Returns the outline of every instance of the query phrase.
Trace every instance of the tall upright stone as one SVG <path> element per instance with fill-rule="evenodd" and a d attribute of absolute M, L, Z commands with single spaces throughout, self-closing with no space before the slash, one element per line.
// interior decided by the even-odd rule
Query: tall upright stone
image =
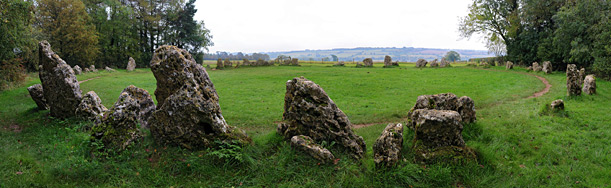
<path fill-rule="evenodd" d="M 579 73 L 575 64 L 568 64 L 566 73 L 567 79 L 567 95 L 570 96 L 577 96 L 581 95 L 581 84 L 582 82 Z"/>
<path fill-rule="evenodd" d="M 553 69 L 552 66 L 551 62 L 550 61 L 547 61 L 543 62 L 543 64 L 542 71 L 547 74 L 551 74 Z"/>
<path fill-rule="evenodd" d="M 43 66 L 39 74 L 42 84 L 44 92 L 44 97 L 50 108 L 50 114 L 55 117 L 62 118 L 66 118 L 75 116 L 75 111 L 82 99 L 82 93 L 80 86 L 73 70 L 68 64 L 52 51 L 50 44 L 46 41 L 41 41 L 39 44 L 39 63 Z"/>
<path fill-rule="evenodd" d="M 579 85 L 582 86 L 586 75 L 585 68 L 581 68 L 579 71 L 578 76 L 579 74 Z"/>
<path fill-rule="evenodd" d="M 596 80 L 594 76 L 595 75 L 589 75 L 585 77 L 583 85 L 583 90 L 582 88 L 583 93 L 590 95 L 596 94 Z"/>
<path fill-rule="evenodd" d="M 538 72 L 542 71 L 542 67 L 541 66 L 538 62 L 534 62 L 532 65 L 533 69 L 534 72 Z"/>
<path fill-rule="evenodd" d="M 399 124 L 389 123 L 375 142 L 373 146 L 374 160 L 376 167 L 389 167 L 393 166 L 398 163 L 401 158 L 401 153 L 403 146 L 403 126 L 400 122 Z"/>
<path fill-rule="evenodd" d="M 81 70 L 80 66 L 76 65 L 73 67 L 73 69 L 76 75 L 78 75 L 82 74 L 82 68 Z"/>
<path fill-rule="evenodd" d="M 131 56 L 128 61 L 128 63 L 126 69 L 128 71 L 134 71 L 136 67 L 136 65 L 135 61 Z"/>
<path fill-rule="evenodd" d="M 219 97 L 208 74 L 202 66 L 196 63 L 191 54 L 186 51 L 175 46 L 162 46 L 156 49 L 151 62 L 151 69 L 157 81 L 157 88 L 155 93 L 158 103 L 157 110 L 153 113 L 149 122 L 151 132 L 156 141 L 161 144 L 176 145 L 189 149 L 208 148 L 215 145 L 215 141 L 230 142 L 234 141 L 241 144 L 249 143 L 250 139 L 243 131 L 228 125 L 223 117 L 219 103 Z"/>
<path fill-rule="evenodd" d="M 221 58 L 218 58 L 217 60 L 217 64 L 216 69 L 219 70 L 224 68 L 224 66 L 223 62 Z"/>
<path fill-rule="evenodd" d="M 310 137 L 317 142 L 327 141 L 328 143 L 335 142 L 348 150 L 353 157 L 358 159 L 363 157 L 365 150 L 365 143 L 362 137 L 357 135 L 352 131 L 350 122 L 348 118 L 335 104 L 321 87 L 313 82 L 302 77 L 297 77 L 287 81 L 283 117 L 283 123 L 279 124 L 277 131 L 281 135 L 290 140 L 293 136 L 300 135 L 304 135 Z"/>
<path fill-rule="evenodd" d="M 365 58 L 363 61 L 364 66 L 367 67 L 373 67 L 373 60 L 370 58 Z"/>
<path fill-rule="evenodd" d="M 513 68 L 513 62 L 509 61 L 507 61 L 505 65 L 506 66 L 506 70 L 514 69 Z"/>
<path fill-rule="evenodd" d="M 393 66 L 392 63 L 392 58 L 390 56 L 386 55 L 384 59 L 384 65 L 385 67 L 389 67 Z"/>

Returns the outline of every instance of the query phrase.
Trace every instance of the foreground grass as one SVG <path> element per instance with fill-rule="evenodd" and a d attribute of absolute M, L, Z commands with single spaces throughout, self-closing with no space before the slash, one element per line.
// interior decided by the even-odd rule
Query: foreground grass
<path fill-rule="evenodd" d="M 220 104 L 228 123 L 247 130 L 254 140 L 254 144 L 238 150 L 236 154 L 241 160 L 218 157 L 213 151 L 188 151 L 178 148 L 158 146 L 148 136 L 129 150 L 113 158 L 91 158 L 86 128 L 91 123 L 74 120 L 60 120 L 47 117 L 48 111 L 36 111 L 34 102 L 30 99 L 24 87 L 0 93 L 0 159 L 0 187 L 63 186 L 197 186 L 224 187 L 238 186 L 305 187 L 441 187 L 456 186 L 479 187 L 528 187 L 532 186 L 569 187 L 609 187 L 611 174 L 608 136 L 611 132 L 608 124 L 611 120 L 607 115 L 610 104 L 609 82 L 598 81 L 599 95 L 565 98 L 564 74 L 540 75 L 548 79 L 553 86 L 549 94 L 533 99 L 523 99 L 544 87 L 538 79 L 527 75 L 512 73 L 525 71 L 521 69 L 506 72 L 497 67 L 495 71 L 461 67 L 441 69 L 417 69 L 407 65 L 389 69 L 379 68 L 327 67 L 328 65 L 305 64 L 300 67 L 268 67 L 246 68 L 209 72 L 221 99 Z M 467 95 L 475 100 L 479 122 L 465 126 L 463 133 L 468 145 L 476 149 L 480 154 L 479 164 L 452 165 L 448 164 L 425 165 L 415 164 L 411 160 L 413 155 L 409 149 L 413 132 L 406 130 L 404 161 L 395 168 L 384 171 L 373 169 L 371 146 L 387 122 L 404 122 L 407 112 L 419 95 L 452 92 L 460 96 Z M 366 158 L 358 162 L 349 158 L 337 148 L 332 149 L 341 159 L 336 165 L 318 165 L 316 161 L 291 149 L 275 132 L 275 122 L 281 120 L 286 81 L 296 76 L 304 76 L 320 85 L 349 117 L 353 124 L 373 123 L 373 126 L 356 130 L 357 134 L 364 137 L 368 146 Z M 101 97 L 105 106 L 111 107 L 122 89 L 131 84 L 146 89 L 153 95 L 156 86 L 154 78 L 149 69 L 139 69 L 135 72 L 92 73 L 79 76 L 79 80 L 97 78 L 81 84 L 83 92 L 93 90 Z M 568 116 L 538 116 L 542 106 L 558 98 L 565 99 Z M 28 85 L 40 82 L 30 78 Z"/>

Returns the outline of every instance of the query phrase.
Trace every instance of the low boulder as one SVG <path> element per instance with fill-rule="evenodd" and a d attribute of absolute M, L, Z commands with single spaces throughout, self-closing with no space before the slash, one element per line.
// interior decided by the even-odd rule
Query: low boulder
<path fill-rule="evenodd" d="M 313 139 L 307 136 L 301 135 L 295 135 L 297 136 L 293 136 L 290 140 L 290 145 L 295 148 L 299 150 L 308 154 L 314 158 L 322 162 L 323 163 L 332 162 L 335 158 L 333 154 L 327 149 L 315 143 Z"/>
<path fill-rule="evenodd" d="M 233 66 L 231 61 L 227 58 L 224 60 L 223 66 L 224 64 L 224 67 L 228 67 L 231 68 Z"/>
<path fill-rule="evenodd" d="M 90 72 L 92 71 L 88 68 L 84 68 L 84 72 L 87 72 L 85 73 Z"/>
<path fill-rule="evenodd" d="M 359 159 L 363 157 L 366 148 L 365 143 L 362 137 L 357 135 L 352 131 L 350 122 L 348 118 L 335 104 L 321 87 L 313 82 L 302 77 L 297 77 L 287 81 L 283 117 L 283 122 L 279 124 L 277 132 L 287 140 L 297 135 L 303 135 L 311 137 L 314 141 L 319 142 L 326 141 L 329 143 L 334 142 L 347 149 L 354 158 Z"/>
<path fill-rule="evenodd" d="M 443 58 L 440 63 L 440 66 L 441 68 L 448 67 L 450 66 L 450 62 L 449 62 L 444 58 Z"/>
<path fill-rule="evenodd" d="M 547 61 L 543 62 L 543 64 L 542 71 L 547 74 L 551 74 L 552 72 L 552 65 L 550 61 Z"/>
<path fill-rule="evenodd" d="M 438 110 L 420 109 L 414 111 L 413 121 L 415 121 L 413 147 L 416 161 L 424 163 L 435 163 L 440 161 L 451 162 L 472 161 L 476 161 L 477 159 L 475 151 L 470 148 L 466 147 L 462 135 L 463 126 L 461 122 L 461 117 L 459 113 L 455 111 L 445 110 Z"/>
<path fill-rule="evenodd" d="M 96 70 L 95 65 L 90 65 L 89 70 L 92 72 L 97 72 L 97 68 Z"/>
<path fill-rule="evenodd" d="M 97 123 L 101 123 L 100 122 L 105 112 L 109 111 L 108 110 L 103 104 L 102 106 L 102 102 L 98 95 L 93 91 L 90 91 L 84 95 L 82 100 L 75 112 L 75 113 L 78 117 L 92 121 Z"/>
<path fill-rule="evenodd" d="M 248 59 L 244 58 L 242 64 L 244 66 L 250 66 L 250 61 Z"/>
<path fill-rule="evenodd" d="M 372 58 L 365 58 L 363 61 L 363 65 L 366 67 L 373 67 L 373 62 Z"/>
<path fill-rule="evenodd" d="M 396 62 L 392 62 L 391 65 L 394 66 L 399 66 L 399 61 L 394 61 Z"/>
<path fill-rule="evenodd" d="M 374 160 L 376 167 L 389 167 L 393 166 L 397 164 L 401 158 L 401 153 L 403 146 L 403 125 L 400 123 L 395 124 L 393 123 L 388 124 L 379 137 L 378 137 L 373 146 Z"/>
<path fill-rule="evenodd" d="M 294 66 L 299 66 L 299 59 L 297 58 L 292 58 L 291 61 L 291 65 Z"/>
<path fill-rule="evenodd" d="M 33 99 L 37 106 L 39 110 L 45 110 L 49 109 L 49 107 L 44 96 L 43 88 L 41 84 L 36 84 L 27 88 L 28 91 L 32 99 Z"/>
<path fill-rule="evenodd" d="M 135 61 L 131 56 L 128 61 L 128 63 L 126 69 L 128 71 L 134 71 L 136 67 L 136 65 Z"/>
<path fill-rule="evenodd" d="M 527 69 L 527 71 L 533 71 L 533 67 L 532 66 L 528 66 Z"/>
<path fill-rule="evenodd" d="M 419 59 L 416 63 L 416 67 L 419 68 L 426 67 L 427 63 L 428 63 L 427 61 L 423 59 Z"/>
<path fill-rule="evenodd" d="M 81 75 L 82 73 L 82 68 L 81 70 L 80 66 L 76 65 L 73 67 L 73 69 L 76 75 Z"/>
<path fill-rule="evenodd" d="M 130 95 L 131 97 L 132 98 L 136 100 L 140 106 L 138 110 L 138 114 L 137 118 L 139 123 L 141 127 L 145 128 L 149 128 L 149 121 L 148 121 L 151 116 L 156 109 L 156 106 L 151 96 L 148 91 L 134 86 L 135 85 L 130 85 L 122 91 L 122 93 L 126 93 Z"/>
<path fill-rule="evenodd" d="M 550 106 L 553 111 L 563 111 L 565 107 L 564 106 L 564 101 L 561 99 L 556 100 L 552 101 L 551 105 Z"/>
<path fill-rule="evenodd" d="M 197 64 L 190 53 L 175 46 L 164 45 L 155 50 L 151 64 L 151 69 L 157 81 L 157 88 L 155 92 L 158 104 L 149 121 L 151 134 L 156 141 L 161 144 L 180 146 L 189 149 L 210 148 L 215 146 L 215 141 L 240 143 L 245 144 L 252 142 L 245 132 L 235 127 L 228 125 L 223 117 L 219 103 L 219 97 L 207 72 L 201 65 Z"/>
<path fill-rule="evenodd" d="M 575 64 L 568 64 L 566 73 L 567 79 L 567 95 L 570 96 L 577 96 L 581 95 L 582 88 L 581 87 L 582 81 L 581 81 L 579 73 Z"/>
<path fill-rule="evenodd" d="M 583 93 L 590 95 L 596 94 L 596 80 L 594 75 L 589 75 L 585 77 L 582 90 Z"/>
<path fill-rule="evenodd" d="M 92 142 L 101 142 L 104 146 L 104 151 L 116 152 L 120 152 L 128 148 L 132 144 L 136 142 L 138 138 L 140 138 L 142 134 L 138 126 L 138 114 L 140 107 L 138 101 L 126 92 L 122 92 L 118 99 L 110 110 L 104 114 L 100 123 L 93 126 L 91 132 L 92 132 L 91 139 Z"/>
<path fill-rule="evenodd" d="M 461 116 L 461 120 L 465 123 L 472 123 L 476 121 L 476 112 L 474 106 L 474 102 L 470 97 L 465 96 L 458 98 L 455 94 L 451 93 L 442 93 L 444 94 L 428 95 L 422 95 L 417 98 L 416 104 L 412 107 L 408 113 L 408 117 L 411 121 L 408 127 L 414 128 L 415 124 L 413 111 L 420 109 L 427 109 L 446 110 L 457 111 Z"/>
<path fill-rule="evenodd" d="M 39 44 L 39 62 L 42 66 L 39 75 L 42 84 L 44 97 L 50 109 L 51 116 L 61 118 L 66 118 L 75 116 L 75 111 L 82 99 L 82 93 L 80 86 L 73 70 L 67 63 L 51 50 L 50 44 L 46 41 L 41 41 Z"/>
<path fill-rule="evenodd" d="M 110 72 L 114 72 L 115 70 L 111 68 L 106 66 L 105 69 L 106 71 Z"/>
<path fill-rule="evenodd" d="M 332 66 L 345 66 L 345 65 L 344 61 L 340 61 L 336 63 Z"/>
<path fill-rule="evenodd" d="M 538 72 L 542 71 L 542 68 L 538 62 L 534 62 L 532 65 L 533 70 L 534 72 Z"/>
<path fill-rule="evenodd" d="M 437 59 L 436 59 L 432 61 L 431 60 L 430 65 L 432 67 L 439 67 L 439 64 Z"/>
<path fill-rule="evenodd" d="M 510 61 L 507 61 L 505 65 L 506 66 L 506 70 L 514 69 L 513 68 L 514 63 Z"/>

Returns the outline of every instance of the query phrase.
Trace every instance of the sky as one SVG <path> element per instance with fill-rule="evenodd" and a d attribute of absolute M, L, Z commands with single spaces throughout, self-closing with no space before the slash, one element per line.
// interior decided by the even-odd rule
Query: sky
<path fill-rule="evenodd" d="M 210 29 L 213 37 L 214 46 L 210 47 L 208 51 L 243 52 L 247 53 L 260 52 L 276 52 L 283 51 L 365 47 L 406 47 L 486 50 L 484 43 L 479 37 L 475 36 L 468 39 L 461 39 L 458 29 L 459 18 L 466 16 L 472 0 L 197 0 L 196 4 L 197 12 L 195 16 L 195 20 L 204 20 L 206 28 Z"/>

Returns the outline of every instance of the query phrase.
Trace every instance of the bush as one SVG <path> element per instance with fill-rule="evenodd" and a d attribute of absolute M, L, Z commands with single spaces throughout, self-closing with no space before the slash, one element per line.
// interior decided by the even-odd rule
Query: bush
<path fill-rule="evenodd" d="M 22 64 L 22 59 L 20 58 L 17 58 L 6 61 L 1 62 L 0 70 L 0 91 L 2 91 L 13 87 L 21 84 L 24 82 L 27 75 L 25 69 Z"/>

